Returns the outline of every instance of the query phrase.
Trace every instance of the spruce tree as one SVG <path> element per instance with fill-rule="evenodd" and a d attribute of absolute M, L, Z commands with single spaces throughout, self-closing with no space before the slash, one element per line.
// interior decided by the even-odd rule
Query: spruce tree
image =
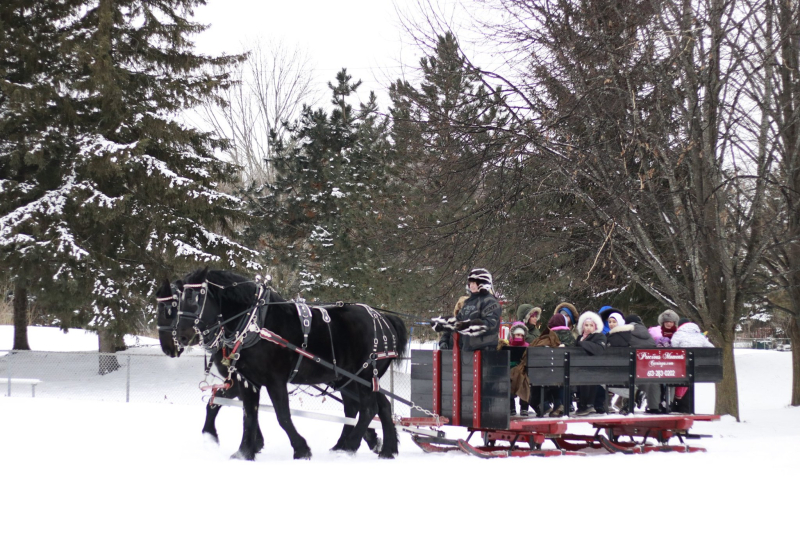
<path fill-rule="evenodd" d="M 372 301 L 382 298 L 380 278 L 387 275 L 381 243 L 375 242 L 376 223 L 389 196 L 386 170 L 391 163 L 392 149 L 388 139 L 388 122 L 379 112 L 374 93 L 356 109 L 349 103 L 360 85 L 344 69 L 337 74 L 335 83 L 330 83 L 332 110 L 304 108 L 298 121 L 290 126 L 288 139 L 275 139 L 275 155 L 272 161 L 276 177 L 274 182 L 254 192 L 255 210 L 260 216 L 259 222 L 251 226 L 250 232 L 265 243 L 272 263 L 283 267 L 283 271 L 290 273 L 283 281 L 287 288 L 313 298 L 353 298 Z"/>
<path fill-rule="evenodd" d="M 488 267 L 497 274 L 497 268 L 520 248 L 513 245 L 522 188 L 519 178 L 521 169 L 503 133 L 509 118 L 503 111 L 501 88 L 490 88 L 482 83 L 479 71 L 464 60 L 454 34 L 439 36 L 435 52 L 419 61 L 421 79 L 417 85 L 407 80 L 399 80 L 391 86 L 393 128 L 392 133 L 396 146 L 398 163 L 394 169 L 397 179 L 402 186 L 403 199 L 391 213 L 394 228 L 390 228 L 398 249 L 405 251 L 409 269 L 419 271 L 420 267 L 426 269 L 429 296 L 444 296 L 444 309 L 452 310 L 452 299 L 462 293 L 466 274 L 471 267 Z"/>
<path fill-rule="evenodd" d="M 76 2 L 42 2 L 35 0 L 10 0 L 0 5 L 0 218 L 0 246 L 3 268 L 14 286 L 14 349 L 29 349 L 27 338 L 28 294 L 36 295 L 37 288 L 48 290 L 53 273 L 50 255 L 39 244 L 47 237 L 34 229 L 31 220 L 35 215 L 28 208 L 33 201 L 48 204 L 53 200 L 45 194 L 48 186 L 56 181 L 65 157 L 65 148 L 68 143 L 59 127 L 53 127 L 59 122 L 61 113 L 59 91 L 64 75 L 64 64 L 59 53 L 59 40 L 63 35 L 61 23 L 74 8 Z M 42 216 L 47 216 L 50 206 L 44 205 L 39 211 Z M 25 231 L 15 231 L 15 227 L 27 226 Z"/>
<path fill-rule="evenodd" d="M 6 264 L 17 275 L 27 274 L 39 297 L 65 328 L 80 323 L 101 333 L 101 350 L 112 348 L 124 333 L 134 330 L 148 313 L 155 282 L 200 262 L 246 270 L 258 268 L 254 252 L 232 240 L 234 224 L 242 218 L 241 201 L 222 190 L 236 175 L 234 168 L 215 157 L 225 141 L 182 124 L 179 115 L 230 83 L 226 74 L 213 74 L 242 59 L 234 56 L 208 57 L 194 52 L 191 37 L 205 28 L 191 21 L 192 9 L 203 0 L 108 0 L 76 2 L 64 9 L 64 3 L 51 0 L 39 3 L 51 10 L 50 22 L 58 31 L 57 39 L 30 45 L 52 63 L 42 68 L 50 75 L 31 79 L 31 91 L 51 89 L 46 98 L 32 96 L 21 103 L 12 100 L 8 76 L 4 71 L 3 99 L 10 101 L 0 121 L 3 132 L 35 111 L 45 116 L 20 133 L 13 149 L 0 153 L 2 226 L 0 241 Z M 1 8 L 21 25 L 32 21 L 31 9 L 21 4 Z M 19 36 L 3 41 L 19 47 Z M 22 56 L 23 68 L 32 62 Z"/>

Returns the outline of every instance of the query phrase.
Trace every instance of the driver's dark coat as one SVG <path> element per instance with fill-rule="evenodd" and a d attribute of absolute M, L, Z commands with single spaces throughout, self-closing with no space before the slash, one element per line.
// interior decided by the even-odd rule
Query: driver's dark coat
<path fill-rule="evenodd" d="M 488 331 L 480 335 L 476 336 L 460 335 L 463 349 L 472 351 L 489 347 L 496 348 L 499 338 L 499 329 L 502 311 L 500 304 L 492 294 L 485 290 L 481 290 L 477 293 L 473 293 L 466 301 L 456 317 L 458 321 L 468 321 L 472 325 L 484 325 Z"/>

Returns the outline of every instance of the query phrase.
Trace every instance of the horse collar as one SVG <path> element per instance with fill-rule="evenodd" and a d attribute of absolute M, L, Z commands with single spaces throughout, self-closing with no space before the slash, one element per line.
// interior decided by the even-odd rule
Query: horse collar
<path fill-rule="evenodd" d="M 269 307 L 269 302 L 271 298 L 271 289 L 264 284 L 257 284 L 256 294 L 254 307 L 242 317 L 237 326 L 230 336 L 223 337 L 223 344 L 228 348 L 236 351 L 251 347 L 259 341 L 259 331 L 264 326 Z"/>

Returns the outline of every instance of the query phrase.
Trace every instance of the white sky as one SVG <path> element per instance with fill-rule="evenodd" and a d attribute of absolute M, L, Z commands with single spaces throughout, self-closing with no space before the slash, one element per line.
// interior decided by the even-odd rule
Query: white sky
<path fill-rule="evenodd" d="M 388 103 L 383 88 L 401 76 L 401 63 L 416 64 L 420 54 L 410 46 L 402 44 L 403 31 L 395 10 L 395 1 L 403 7 L 402 0 L 209 0 L 208 5 L 195 11 L 195 20 L 212 26 L 196 39 L 198 50 L 207 53 L 236 53 L 241 51 L 246 43 L 259 39 L 281 41 L 290 46 L 298 45 L 307 51 L 315 66 L 314 73 L 318 88 L 327 99 L 327 82 L 333 80 L 337 71 L 345 66 L 355 80 L 360 79 L 364 82 L 358 92 L 360 98 L 365 101 L 371 89 L 378 95 L 382 107 Z"/>

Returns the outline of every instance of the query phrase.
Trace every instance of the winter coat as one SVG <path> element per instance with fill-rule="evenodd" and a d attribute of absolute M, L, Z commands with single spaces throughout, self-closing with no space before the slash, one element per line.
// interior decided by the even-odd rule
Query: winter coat
<path fill-rule="evenodd" d="M 488 291 L 482 290 L 473 294 L 467 299 L 462 308 L 456 316 L 457 324 L 457 330 L 461 331 L 462 348 L 469 351 L 473 351 L 489 347 L 496 348 L 499 340 L 499 331 L 502 309 L 495 297 Z"/>
<path fill-rule="evenodd" d="M 577 346 L 582 348 L 590 355 L 601 355 L 607 346 L 607 339 L 604 334 L 597 332 L 590 335 L 584 340 L 578 339 Z"/>
<path fill-rule="evenodd" d="M 698 325 L 692 322 L 688 322 L 679 327 L 677 331 L 672 338 L 672 347 L 677 347 L 681 348 L 690 347 L 708 347 L 713 348 L 714 346 L 701 331 Z"/>
<path fill-rule="evenodd" d="M 625 325 L 618 326 L 610 330 L 607 336 L 607 342 L 609 347 L 631 347 L 631 336 L 635 326 L 631 324 L 623 324 Z"/>
<path fill-rule="evenodd" d="M 518 321 L 523 323 L 529 331 L 525 339 L 526 342 L 530 343 L 540 336 L 541 332 L 538 326 L 539 320 L 542 314 L 541 308 L 528 304 L 522 304 L 517 308 L 516 317 Z M 534 315 L 536 319 L 534 324 L 529 324 L 529 319 Z"/>
<path fill-rule="evenodd" d="M 530 391 L 530 381 L 527 375 L 527 359 L 528 355 L 527 350 L 520 360 L 519 364 L 511 363 L 511 370 L 510 374 L 511 384 L 511 394 L 519 397 L 523 401 L 528 402 Z M 518 343 L 514 340 L 513 335 L 515 329 L 522 328 L 527 335 L 528 329 L 522 321 L 518 321 L 513 323 L 508 333 L 509 337 L 508 346 L 515 347 L 528 347 L 529 343 L 524 339 Z"/>
<path fill-rule="evenodd" d="M 530 344 L 531 347 L 558 347 L 562 342 L 559 336 L 557 331 L 550 330 L 545 334 L 541 335 Z M 567 330 L 563 330 L 569 337 L 574 343 L 571 333 Z"/>
<path fill-rule="evenodd" d="M 619 347 L 628 347 L 644 349 L 649 348 L 656 348 L 656 343 L 650 335 L 646 327 L 641 324 L 626 324 L 622 326 L 618 326 L 610 331 L 607 337 L 608 342 L 608 346 Z"/>
<path fill-rule="evenodd" d="M 453 346 L 453 338 L 451 330 L 447 330 L 443 332 L 440 338 L 439 345 L 440 350 L 452 350 Z M 464 304 L 469 297 L 467 296 L 463 296 L 459 298 L 454 307 L 453 316 L 458 315 Z"/>
<path fill-rule="evenodd" d="M 559 347 L 562 343 L 566 348 L 567 347 L 575 346 L 576 339 L 571 330 L 564 328 L 554 328 L 554 330 L 550 330 L 556 334 L 560 342 Z"/>
<path fill-rule="evenodd" d="M 630 338 L 630 346 L 634 348 L 645 349 L 657 347 L 656 343 L 651 336 L 646 327 L 642 324 L 634 323 Z"/>
<path fill-rule="evenodd" d="M 670 338 L 662 336 L 661 326 L 654 326 L 649 328 L 648 332 L 651 337 L 656 344 L 657 347 L 670 347 L 671 343 Z"/>
<path fill-rule="evenodd" d="M 663 325 L 655 326 L 649 328 L 650 333 L 653 338 L 656 339 L 656 337 L 663 337 L 669 339 L 672 337 L 677 330 L 677 322 L 674 327 L 671 329 L 664 328 Z"/>

